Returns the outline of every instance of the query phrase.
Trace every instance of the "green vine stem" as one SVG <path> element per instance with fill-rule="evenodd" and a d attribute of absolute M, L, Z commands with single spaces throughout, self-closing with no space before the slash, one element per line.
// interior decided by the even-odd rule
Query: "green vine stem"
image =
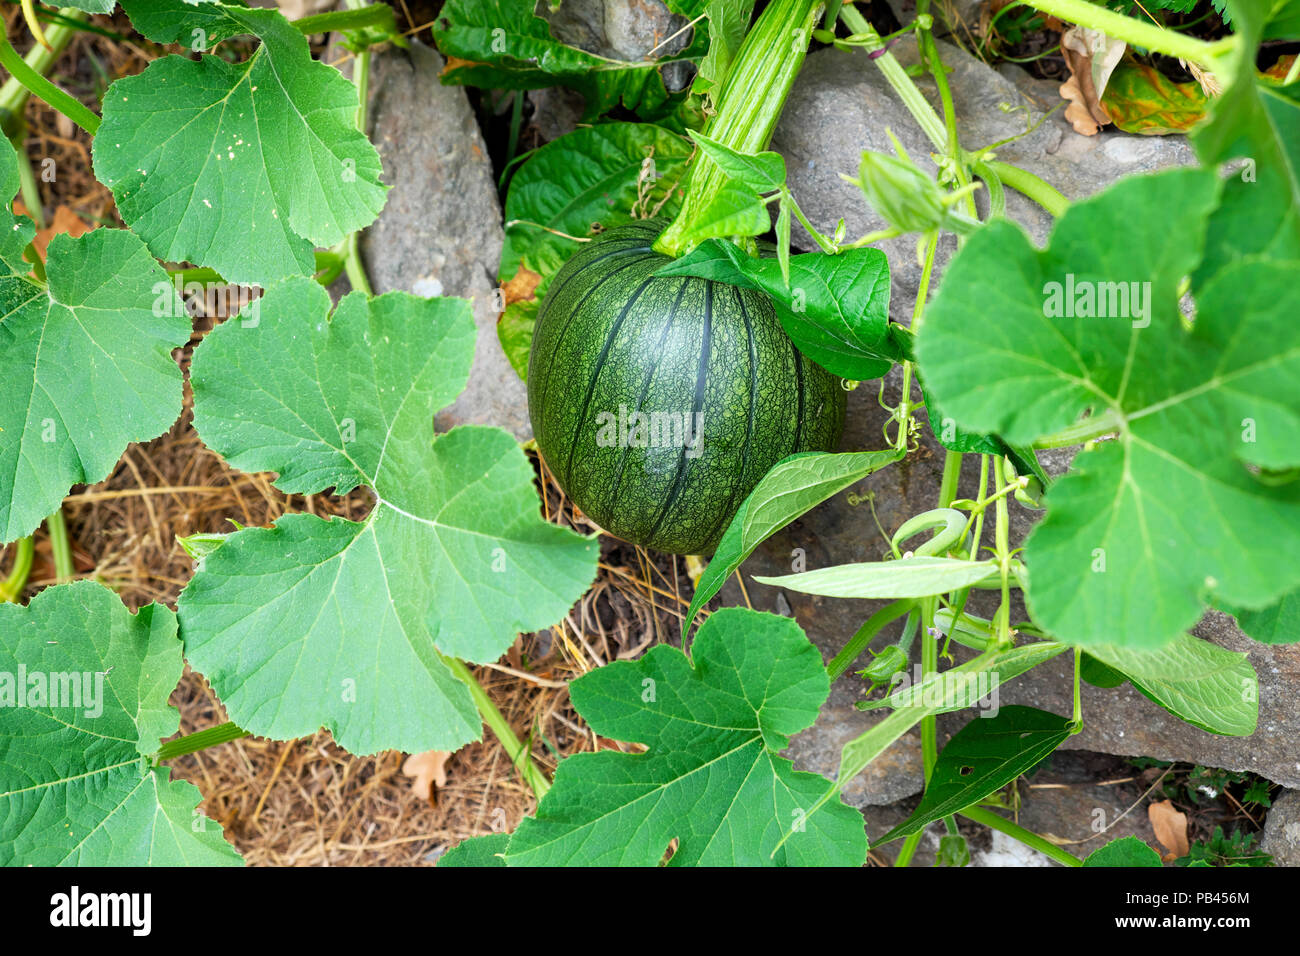
<path fill-rule="evenodd" d="M 893 55 L 885 50 L 877 32 L 855 7 L 847 3 L 840 9 L 840 17 L 850 30 L 871 39 L 866 48 L 877 53 L 874 63 L 937 151 L 948 153 L 948 130 L 906 71 Z M 1059 216 L 1070 203 L 1063 195 L 1040 178 L 1024 170 L 1001 161 L 987 161 L 986 168 L 1003 184 L 1010 186 L 1044 208 L 1055 217 Z M 963 160 L 969 157 L 960 149 L 957 154 Z M 990 193 L 995 188 L 990 182 Z"/>
<path fill-rule="evenodd" d="M 832 682 L 842 675 L 857 659 L 880 630 L 893 621 L 909 613 L 917 603 L 911 599 L 900 599 L 889 604 L 872 615 L 859 629 L 827 666 L 828 675 Z"/>
<path fill-rule="evenodd" d="M 392 23 L 391 9 L 385 9 L 384 4 L 365 5 L 348 2 L 348 9 L 305 16 L 291 21 L 292 26 L 305 35 L 386 26 Z"/>
<path fill-rule="evenodd" d="M 1100 414 L 1095 415 L 1034 442 L 1033 447 L 1037 449 L 1047 449 L 1072 446 L 1115 434 L 1126 424 L 1117 409 L 1111 408 Z"/>
<path fill-rule="evenodd" d="M 1073 687 L 1073 706 L 1071 726 L 1071 734 L 1076 734 L 1082 731 L 1083 727 L 1081 689 L 1082 649 L 1077 647 L 1074 650 Z"/>
<path fill-rule="evenodd" d="M 1000 644 L 1005 647 L 1012 644 L 1009 622 L 1010 606 L 1010 581 L 1011 553 L 1009 541 L 1009 512 L 1007 500 L 1006 458 L 997 455 L 993 460 L 995 481 L 998 492 L 995 496 L 996 502 L 995 544 L 1001 582 L 1001 603 L 997 615 L 997 630 L 996 635 Z"/>
<path fill-rule="evenodd" d="M 1039 835 L 988 809 L 980 806 L 970 806 L 957 813 L 961 816 L 999 831 L 1042 853 L 1057 862 L 1069 867 L 1079 867 L 1083 865 L 1082 861 Z"/>
<path fill-rule="evenodd" d="M 53 108 L 64 114 L 81 128 L 93 136 L 100 125 L 100 118 L 83 104 L 48 80 L 15 51 L 7 36 L 0 36 L 0 64 L 11 74 L 11 78 L 32 94 L 36 95 Z M 64 48 L 70 40 L 74 29 L 60 24 L 51 29 L 50 35 L 62 30 L 69 34 L 63 42 Z M 49 58 L 47 63 L 43 57 L 40 61 L 48 69 L 56 57 L 51 50 L 40 49 Z M 12 108 L 7 100 L 0 99 L 0 110 Z M 49 41 L 54 48 L 54 39 Z M 25 104 L 25 95 L 20 100 Z"/>
<path fill-rule="evenodd" d="M 813 27 L 822 9 L 817 0 L 773 0 L 760 16 L 740 46 L 716 101 L 717 112 L 705 130 L 708 136 L 739 152 L 752 153 L 765 149 L 805 57 Z M 676 257 L 687 251 L 684 235 L 729 181 L 725 173 L 707 155 L 697 152 L 680 213 L 654 243 L 655 250 Z"/>
<path fill-rule="evenodd" d="M 918 48 L 934 79 L 940 98 L 945 126 L 946 155 L 959 187 L 968 186 L 970 179 L 962 160 L 962 154 L 956 122 L 956 114 L 947 76 L 931 27 L 933 20 L 929 15 L 930 0 L 917 0 L 917 16 L 919 21 L 923 19 L 928 25 L 917 30 Z M 962 199 L 971 218 L 978 216 L 973 194 L 967 193 Z M 964 241 L 964 236 L 959 236 L 959 243 Z"/>
<path fill-rule="evenodd" d="M 34 541 L 29 535 L 14 543 L 14 552 L 13 565 L 7 578 L 0 582 L 0 602 L 17 602 L 25 587 L 32 567 L 34 552 Z"/>
<path fill-rule="evenodd" d="M 549 789 L 550 784 L 541 768 L 533 761 L 527 750 L 513 731 L 507 721 L 465 663 L 456 658 L 442 655 L 442 659 L 456 676 L 467 684 L 482 718 L 504 748 L 513 765 L 533 791 L 539 802 Z"/>
<path fill-rule="evenodd" d="M 1022 0 L 1029 6 L 1074 24 L 1100 31 L 1111 37 L 1145 49 L 1214 68 L 1216 59 L 1237 48 L 1238 42 L 1234 35 L 1214 42 L 1203 41 L 1154 24 L 1115 12 L 1085 0 Z"/>
<path fill-rule="evenodd" d="M 81 27 L 88 14 L 71 7 L 64 7 L 58 13 L 59 20 L 45 32 L 48 48 L 36 42 L 22 59 L 26 67 L 32 72 L 42 77 L 46 74 L 69 44 Z M 6 135 L 12 138 L 18 134 L 21 128 L 24 109 L 31 90 L 10 70 L 11 75 L 0 88 L 0 126 Z"/>
<path fill-rule="evenodd" d="M 331 250 L 342 258 L 343 268 L 353 289 L 362 292 L 368 297 L 373 296 L 373 290 L 361 258 L 359 246 L 360 231 L 350 234 Z M 359 102 L 355 120 L 357 128 L 363 134 L 367 134 L 368 116 L 369 75 L 371 62 L 371 53 L 368 48 L 355 53 L 352 74 L 352 80 L 357 89 Z M 363 0 L 347 0 L 348 12 L 367 9 Z"/>
<path fill-rule="evenodd" d="M 946 141 L 946 127 L 896 58 L 884 49 L 883 42 L 875 29 L 856 8 L 849 3 L 845 3 L 840 9 L 840 17 L 853 33 L 866 36 L 870 42 L 867 49 L 878 54 L 874 60 L 882 74 L 936 149 L 944 150 Z"/>
<path fill-rule="evenodd" d="M 993 160 L 985 164 L 988 168 L 1004 185 L 1009 186 L 1037 203 L 1054 217 L 1059 218 L 1069 206 L 1070 202 L 1063 194 L 1041 178 L 1025 170 L 1001 161 Z"/>
<path fill-rule="evenodd" d="M 183 736 L 163 744 L 154 756 L 154 764 L 159 763 L 252 735 L 233 723 L 229 722 L 217 726 Z"/>
<path fill-rule="evenodd" d="M 16 153 L 20 184 L 20 195 L 29 215 L 33 220 L 38 230 L 45 228 L 46 224 L 41 196 L 27 152 L 24 137 L 19 136 L 10 141 Z"/>
<path fill-rule="evenodd" d="M 47 517 L 45 523 L 50 539 L 53 559 L 55 567 L 56 583 L 65 583 L 75 578 L 75 569 L 73 564 L 70 540 L 64 516 L 61 507 Z"/>

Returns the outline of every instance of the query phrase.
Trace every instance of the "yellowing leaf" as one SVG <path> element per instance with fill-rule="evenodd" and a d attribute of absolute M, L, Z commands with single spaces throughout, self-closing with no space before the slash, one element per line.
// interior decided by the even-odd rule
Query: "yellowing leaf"
<path fill-rule="evenodd" d="M 1185 132 L 1205 116 L 1207 99 L 1199 84 L 1192 81 L 1176 83 L 1151 66 L 1130 61 L 1120 65 L 1113 74 L 1101 101 L 1116 127 L 1127 132 L 1154 135 Z"/>

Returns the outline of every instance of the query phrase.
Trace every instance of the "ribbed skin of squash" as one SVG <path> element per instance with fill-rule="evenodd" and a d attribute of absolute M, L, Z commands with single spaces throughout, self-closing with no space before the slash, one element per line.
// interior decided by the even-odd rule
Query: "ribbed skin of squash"
<path fill-rule="evenodd" d="M 781 328 L 770 299 L 760 293 L 694 277 L 652 277 L 669 259 L 650 248 L 665 223 L 651 220 L 614 228 L 583 247 L 553 278 L 534 327 L 527 381 L 531 423 L 543 459 L 573 502 L 605 531 L 643 546 L 678 554 L 711 554 L 740 504 L 771 465 L 794 452 L 835 450 L 842 432 L 845 396 L 838 379 L 801 355 Z M 635 411 L 644 416 L 639 431 Z"/>

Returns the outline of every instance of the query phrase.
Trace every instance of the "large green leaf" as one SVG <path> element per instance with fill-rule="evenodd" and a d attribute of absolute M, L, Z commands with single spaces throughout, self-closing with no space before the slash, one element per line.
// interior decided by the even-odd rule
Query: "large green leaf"
<path fill-rule="evenodd" d="M 838 454 L 813 452 L 794 455 L 778 463 L 764 476 L 747 497 L 731 521 L 706 569 L 699 579 L 686 619 L 688 627 L 698 612 L 721 588 L 729 575 L 735 571 L 762 541 L 818 504 L 862 478 L 899 459 L 902 452 L 892 450 Z"/>
<path fill-rule="evenodd" d="M 583 119 L 590 121 L 620 105 L 649 120 L 663 116 L 681 96 L 669 96 L 660 71 L 668 63 L 700 60 L 707 44 L 703 30 L 697 30 L 687 47 L 678 53 L 655 60 L 626 61 L 599 56 L 561 42 L 552 35 L 550 23 L 535 14 L 533 0 L 448 0 L 434 25 L 434 36 L 439 49 L 449 58 L 442 82 L 498 89 L 536 89 L 560 85 L 579 90 L 587 101 Z M 689 9 L 694 17 L 700 4 L 669 3 L 680 12 Z"/>
<path fill-rule="evenodd" d="M 762 291 L 771 296 L 783 328 L 804 354 L 832 373 L 853 380 L 875 379 L 887 373 L 899 355 L 888 334 L 889 272 L 886 257 L 877 249 L 848 250 L 834 256 L 823 253 L 808 253 L 790 257 L 788 285 L 776 258 L 750 256 L 733 243 L 716 239 L 703 242 L 689 254 L 659 270 L 658 275 L 693 275 Z"/>
<path fill-rule="evenodd" d="M 180 714 L 167 702 L 183 671 L 182 647 L 176 636 L 176 616 L 164 606 L 150 605 L 131 615 L 111 590 L 87 581 L 42 590 L 27 607 L 0 603 L 0 831 L 0 865 L 159 866 L 239 865 L 240 857 L 226 841 L 219 826 L 196 811 L 202 794 L 189 782 L 170 781 L 168 768 L 151 766 L 147 759 L 157 752 L 161 739 L 177 732 Z"/>
<path fill-rule="evenodd" d="M 583 676 L 570 685 L 574 705 L 596 734 L 649 746 L 643 755 L 608 751 L 570 756 L 559 765 L 554 785 L 540 803 L 536 817 L 525 819 L 511 839 L 505 858 L 510 865 L 657 865 L 675 837 L 679 841 L 670 865 L 862 865 L 867 844 L 861 814 L 837 801 L 813 812 L 809 808 L 823 793 L 828 782 L 818 775 L 793 771 L 790 761 L 777 756 L 792 735 L 813 724 L 830 685 L 819 654 L 795 622 L 779 616 L 728 607 L 711 616 L 697 633 L 690 660 L 678 649 L 659 644 L 637 662 L 615 662 Z M 794 833 L 773 858 L 778 839 L 793 827 Z"/>
<path fill-rule="evenodd" d="M 685 172 L 685 162 L 692 152 L 688 140 L 654 125 L 618 122 L 578 129 L 538 149 L 513 176 L 505 205 L 506 230 L 499 273 L 507 291 L 505 312 L 497 328 L 503 347 L 520 377 L 525 377 L 533 326 L 551 278 L 599 225 L 603 229 L 621 225 L 657 209 L 665 215 L 675 212 L 679 204 L 677 187 Z"/>
<path fill-rule="evenodd" d="M 370 300 L 356 292 L 343 299 L 331 319 L 328 293 L 312 280 L 295 279 L 267 291 L 254 320 L 230 320 L 213 331 L 198 350 L 192 368 L 196 427 L 206 443 L 239 469 L 279 471 L 278 488 L 305 494 L 367 486 L 377 501 L 363 523 L 288 514 L 272 528 L 241 529 L 209 555 L 180 598 L 179 611 L 188 658 L 208 678 L 236 723 L 252 732 L 283 739 L 301 736 L 325 724 L 350 751 L 453 749 L 479 735 L 480 723 L 467 686 L 457 679 L 438 652 L 475 661 L 492 661 L 509 647 L 517 633 L 547 627 L 563 615 L 594 579 L 597 543 L 542 520 L 531 465 L 512 437 L 499 429 L 466 425 L 434 439 L 433 414 L 453 400 L 467 380 L 476 336 L 469 305 L 459 299 L 422 299 L 396 292 Z"/>
<path fill-rule="evenodd" d="M 978 715 L 953 736 L 939 755 L 928 780 L 922 800 L 908 818 L 873 843 L 877 846 L 911 834 L 934 822 L 986 798 L 1030 770 L 1054 751 L 1070 734 L 1070 720 L 1032 707 L 1011 705 L 1000 708 L 994 716 Z"/>
<path fill-rule="evenodd" d="M 918 337 L 917 351 L 928 387 L 959 426 L 1024 445 L 1074 424 L 1087 411 L 1113 424 L 1118 437 L 1076 457 L 1073 473 L 1056 482 L 1047 498 L 1049 511 L 1028 540 L 1025 560 L 1032 573 L 1028 598 L 1035 620 L 1063 640 L 1079 644 L 1114 643 L 1152 649 L 1175 640 L 1197 620 L 1209 598 L 1260 608 L 1300 585 L 1300 486 L 1263 482 L 1247 467 L 1288 468 L 1300 461 L 1300 330 L 1287 303 L 1299 264 L 1249 258 L 1222 269 L 1196 293 L 1196 319 L 1188 331 L 1178 313 L 1178 282 L 1195 268 L 1208 215 L 1220 190 L 1210 171 L 1178 170 L 1123 181 L 1093 198 L 1073 205 L 1057 224 L 1046 250 L 1036 250 L 1017 227 L 1000 220 L 976 232 L 954 259 Z M 1086 290 L 1105 300 L 1105 315 L 1086 314 Z M 1132 291 L 1127 311 L 1118 290 Z M 1124 242 L 1097 240 L 1122 234 Z"/>
<path fill-rule="evenodd" d="M 1186 633 L 1170 644 L 1154 651 L 1118 645 L 1089 645 L 1089 653 L 1107 666 L 1123 674 L 1143 693 L 1179 718 L 1211 733 L 1246 736 L 1254 732 L 1258 718 L 1258 678 L 1246 654 L 1232 652 Z"/>
<path fill-rule="evenodd" d="M 208 45 L 234 34 L 255 34 L 263 42 L 245 62 L 235 65 L 214 54 L 193 60 L 173 55 L 153 61 L 141 74 L 116 81 L 104 95 L 103 122 L 95 137 L 93 151 L 96 176 L 112 189 L 122 217 L 160 259 L 210 266 L 230 281 L 258 284 L 314 272 L 313 245 L 330 245 L 372 222 L 384 204 L 379 154 L 356 127 L 357 89 L 332 67 L 313 60 L 305 38 L 277 12 L 216 3 L 178 13 L 175 3 L 158 7 L 140 0 L 126 4 L 137 27 L 154 41 L 191 43 L 194 28 Z"/>
<path fill-rule="evenodd" d="M 31 278 L 20 254 L 35 232 L 31 219 L 0 212 L 0 373 L 0 543 L 28 535 L 44 517 L 54 511 L 74 483 L 95 483 L 107 477 L 129 442 L 155 438 L 174 422 L 181 409 L 181 373 L 170 352 L 188 341 L 192 323 L 164 273 L 140 240 L 125 230 L 99 229 L 77 238 L 57 234 L 48 246 L 46 266 L 48 286 Z M 18 190 L 16 158 L 8 142 L 0 144 L 0 188 L 8 198 Z"/>

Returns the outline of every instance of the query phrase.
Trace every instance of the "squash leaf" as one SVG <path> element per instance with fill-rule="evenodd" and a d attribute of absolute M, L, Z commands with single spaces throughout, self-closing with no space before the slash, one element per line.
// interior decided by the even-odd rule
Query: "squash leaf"
<path fill-rule="evenodd" d="M 582 93 L 586 101 L 584 121 L 592 121 L 620 105 L 647 120 L 664 119 L 683 96 L 669 93 L 660 70 L 673 62 L 698 62 L 707 47 L 706 31 L 697 27 L 686 48 L 667 57 L 635 61 L 613 59 L 588 52 L 555 39 L 548 21 L 534 13 L 534 0 L 447 0 L 433 28 L 438 48 L 450 59 L 441 79 L 444 83 L 510 90 L 526 90 L 565 85 Z M 702 10 L 702 3 L 668 3 L 673 12 L 695 18 Z"/>
<path fill-rule="evenodd" d="M 1046 250 L 1036 250 L 1018 227 L 1000 220 L 976 231 L 954 259 L 918 336 L 917 350 L 926 385 L 959 426 L 1024 445 L 1077 423 L 1085 413 L 1109 417 L 1118 437 L 1076 457 L 1072 473 L 1056 481 L 1047 497 L 1047 514 L 1026 543 L 1025 561 L 1031 572 L 1027 597 L 1034 619 L 1065 642 L 1154 649 L 1175 641 L 1196 622 L 1210 598 L 1252 608 L 1265 607 L 1300 585 L 1300 487 L 1263 482 L 1251 469 L 1284 469 L 1300 463 L 1300 335 L 1286 302 L 1298 263 L 1250 257 L 1223 267 L 1194 292 L 1197 315 L 1188 330 L 1178 310 L 1178 282 L 1196 269 L 1209 217 L 1219 199 L 1219 182 L 1210 171 L 1178 170 L 1126 180 L 1071 208 L 1057 223 Z M 1097 235 L 1125 235 L 1123 243 L 1098 243 Z"/>
<path fill-rule="evenodd" d="M 179 730 L 179 712 L 167 703 L 183 671 L 182 646 L 176 635 L 176 616 L 166 607 L 150 604 L 133 615 L 107 587 L 85 581 L 44 589 L 26 607 L 0 603 L 0 789 L 0 866 L 191 866 L 240 865 L 241 857 L 224 839 L 220 826 L 196 811 L 202 795 L 190 782 L 169 780 L 169 768 L 149 764 L 162 739 Z"/>
<path fill-rule="evenodd" d="M 0 216 L 0 407 L 0 543 L 26 536 L 58 506 L 73 484 L 99 482 L 108 476 L 129 442 L 152 439 L 166 430 L 181 412 L 182 376 L 170 352 L 188 341 L 192 323 L 166 275 L 139 239 L 125 230 L 98 229 L 76 238 L 57 234 L 47 247 L 47 285 L 32 279 L 21 253 L 36 232 L 31 219 L 8 212 L 8 202 Z M 0 142 L 0 191 L 10 199 L 19 189 L 17 161 L 12 145 Z"/>
<path fill-rule="evenodd" d="M 1220 604 L 1221 609 L 1233 615 L 1242 631 L 1255 640 L 1269 644 L 1288 644 L 1300 642 L 1300 589 L 1286 595 L 1274 605 L 1258 610 L 1245 610 Z"/>
<path fill-rule="evenodd" d="M 192 368 L 196 426 L 204 441 L 236 468 L 279 471 L 276 486 L 288 493 L 346 492 L 363 484 L 377 497 L 372 512 L 362 523 L 290 513 L 270 528 L 243 528 L 206 556 L 178 602 L 182 633 L 190 663 L 205 674 L 236 723 L 254 733 L 288 740 L 326 725 L 350 752 L 452 750 L 479 736 L 481 725 L 467 686 L 454 676 L 442 654 L 474 661 L 496 660 L 519 633 L 547 627 L 566 613 L 594 579 L 598 543 L 542 520 L 532 466 L 508 432 L 466 425 L 434 438 L 433 417 L 465 386 L 476 334 L 467 301 L 392 293 L 370 300 L 356 292 L 344 298 L 330 318 L 328 293 L 311 279 L 295 279 L 273 288 L 259 301 L 256 314 L 219 325 L 197 351 Z"/>
<path fill-rule="evenodd" d="M 780 263 L 775 258 L 749 256 L 732 242 L 713 239 L 701 243 L 694 251 L 658 270 L 657 275 L 691 275 L 762 291 L 771 296 L 783 329 L 806 356 L 832 373 L 855 381 L 882 377 L 900 356 L 888 332 L 889 272 L 886 257 L 877 249 L 848 250 L 837 255 L 810 252 L 789 258 L 789 282 L 783 277 Z"/>
<path fill-rule="evenodd" d="M 214 54 L 191 60 L 175 54 L 153 61 L 142 73 L 116 81 L 104 95 L 103 121 L 93 141 L 95 175 L 112 190 L 123 218 L 159 259 L 211 267 L 231 282 L 263 285 L 284 277 L 313 274 L 313 247 L 331 245 L 373 222 L 383 206 L 387 187 L 380 182 L 381 164 L 377 151 L 356 128 L 357 89 L 333 67 L 313 60 L 306 40 L 279 12 L 220 3 L 190 4 L 136 0 L 125 5 L 137 28 L 156 41 L 210 46 L 228 36 L 252 33 L 263 42 L 244 63 L 233 64 Z"/>
<path fill-rule="evenodd" d="M 616 662 L 586 674 L 569 685 L 575 706 L 596 734 L 648 745 L 646 754 L 628 754 L 608 751 L 570 756 L 559 765 L 554 785 L 540 803 L 536 817 L 525 819 L 510 840 L 505 859 L 509 865 L 658 865 L 675 837 L 679 842 L 669 866 L 862 865 L 867 843 L 861 814 L 835 800 L 812 812 L 828 783 L 820 775 L 793 771 L 791 761 L 777 756 L 794 734 L 813 724 L 830 687 L 819 653 L 792 619 L 730 607 L 713 614 L 698 631 L 689 660 L 679 649 L 659 644 L 637 662 Z M 795 833 L 771 856 L 782 835 L 792 827 Z"/>

